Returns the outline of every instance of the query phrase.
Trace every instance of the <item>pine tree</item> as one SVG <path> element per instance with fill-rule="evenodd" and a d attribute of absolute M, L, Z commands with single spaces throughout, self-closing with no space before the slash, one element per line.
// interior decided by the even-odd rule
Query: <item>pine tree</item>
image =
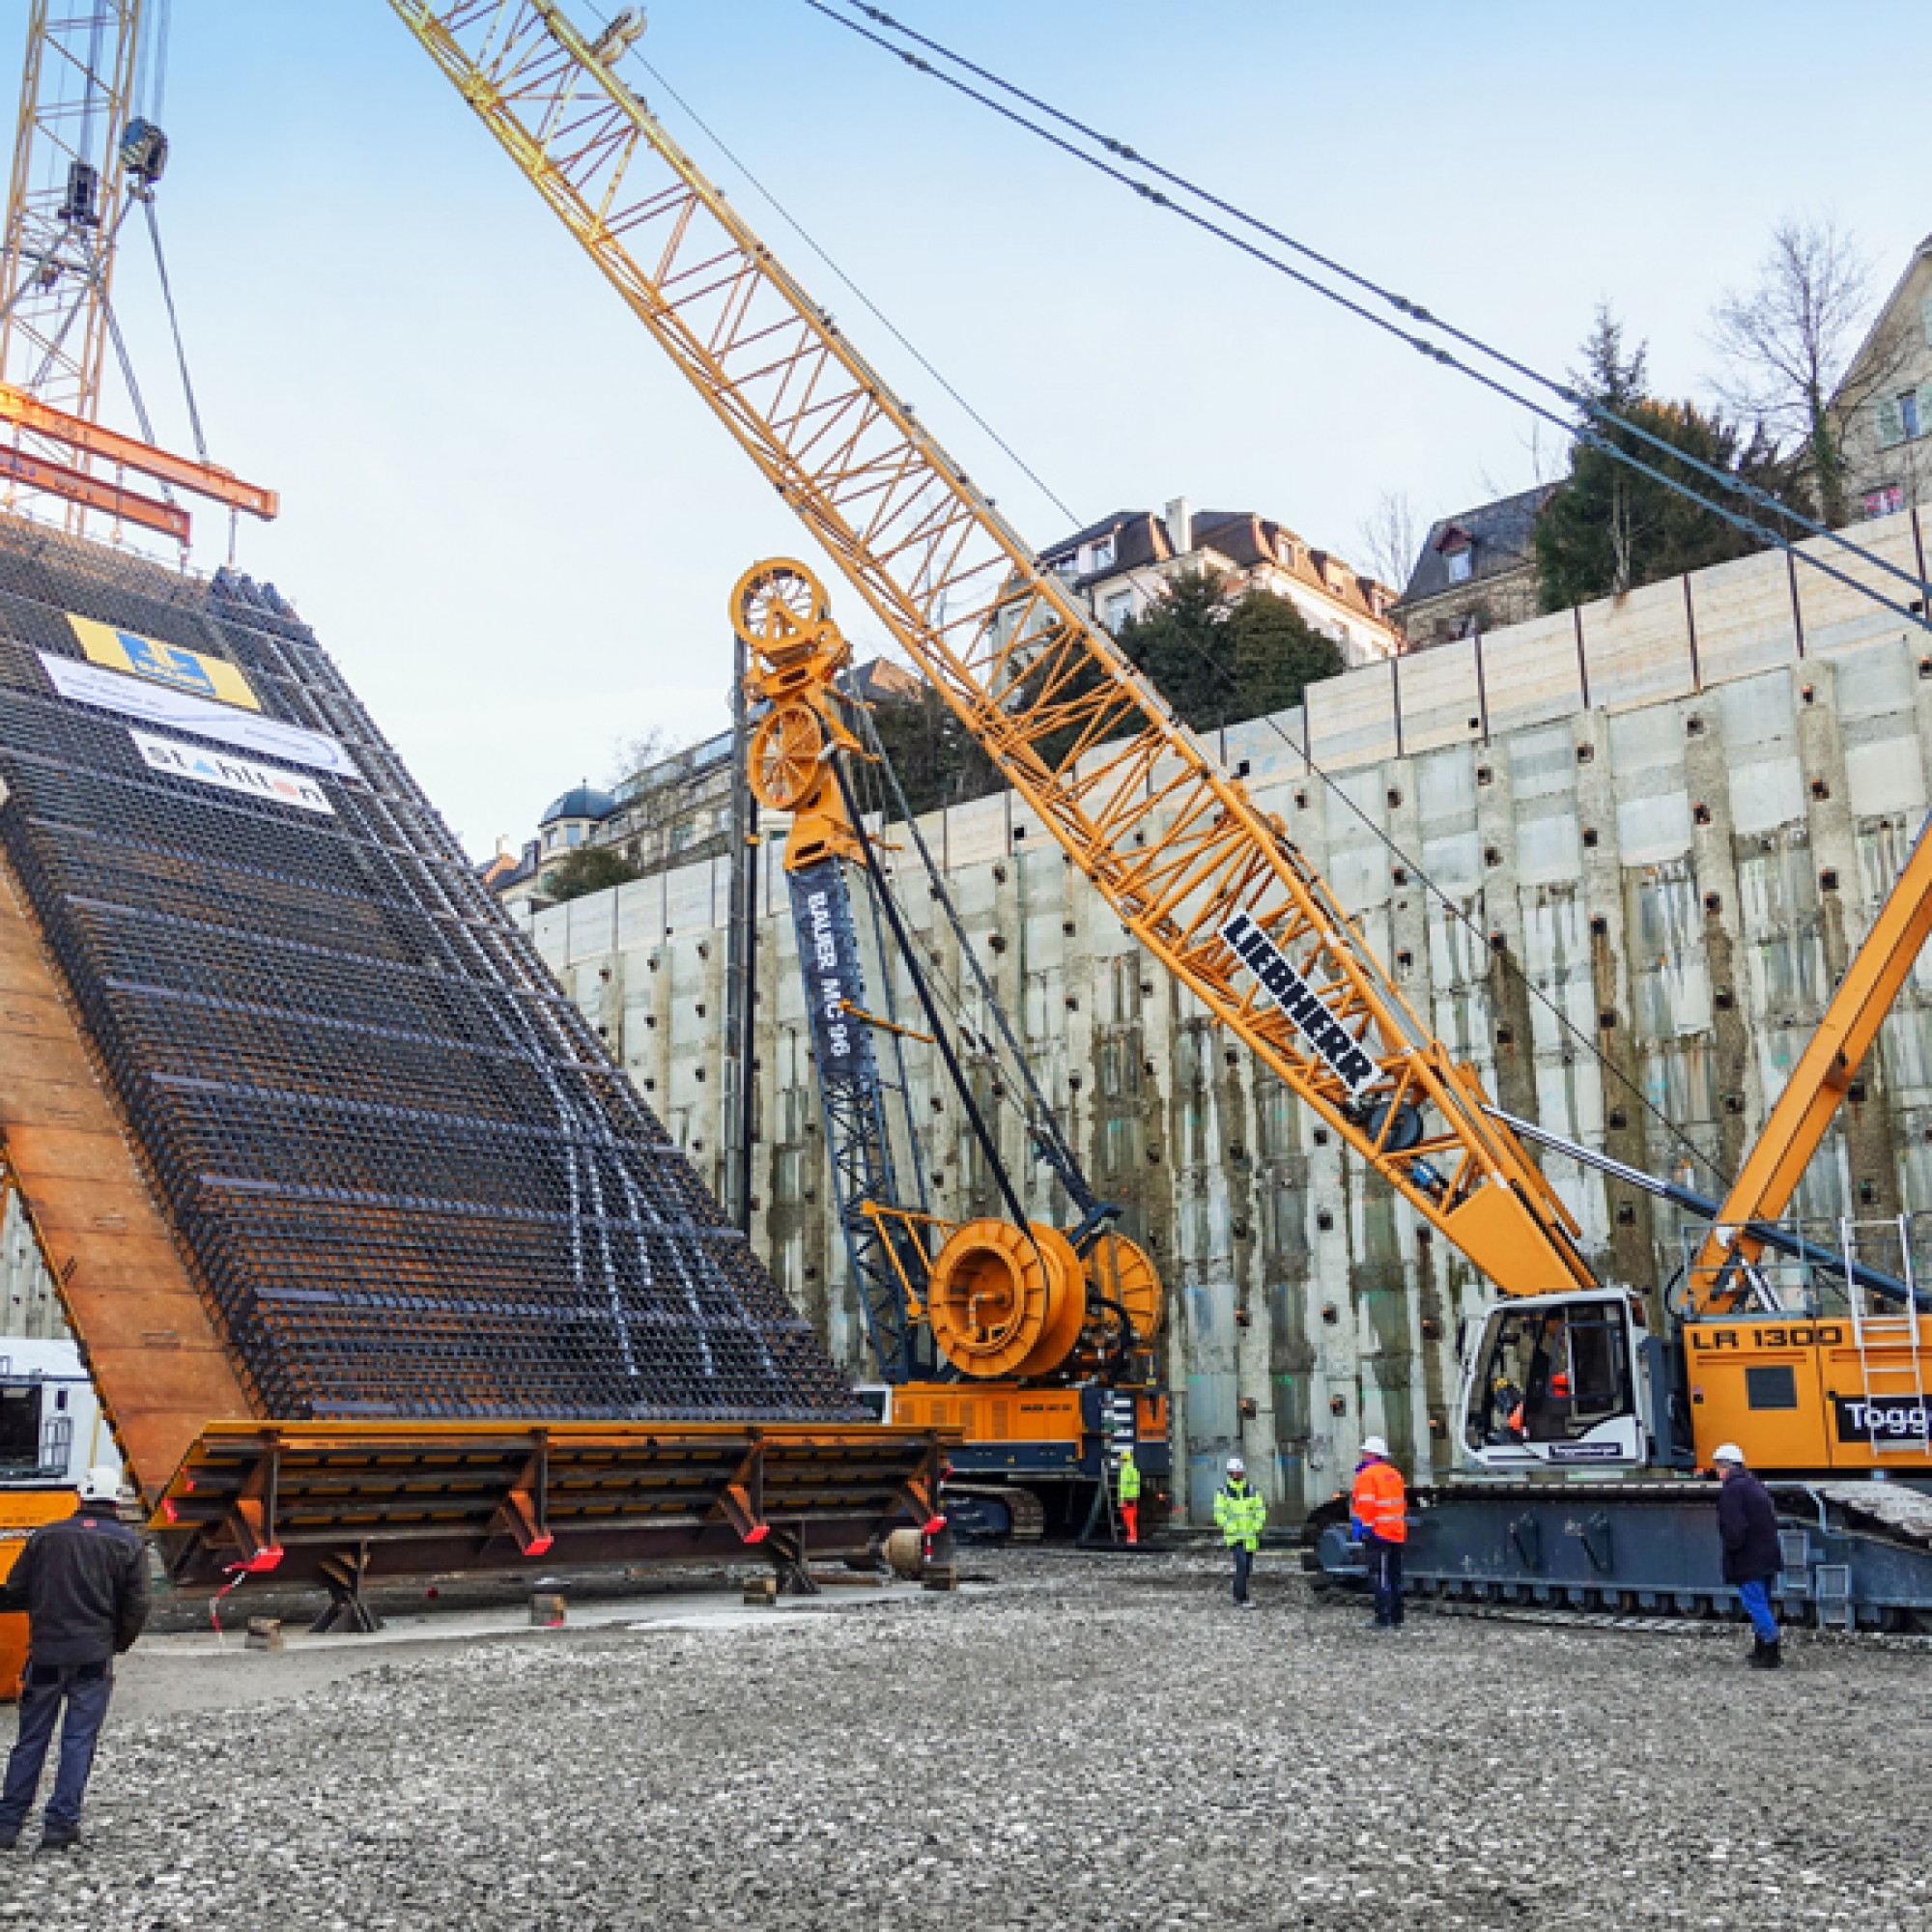
<path fill-rule="evenodd" d="M 1720 413 L 1704 412 L 1692 403 L 1662 401 L 1648 394 L 1645 348 L 1626 348 L 1622 324 L 1605 307 L 1584 346 L 1584 367 L 1571 379 L 1581 394 L 1670 445 L 1663 451 L 1626 429 L 1585 422 L 1594 437 L 1576 444 L 1569 478 L 1543 508 L 1534 535 L 1544 610 L 1559 610 L 1741 556 L 1761 547 L 1757 538 L 1611 453 L 1620 450 L 1719 502 L 1729 494 L 1683 458 L 1742 476 L 1776 495 L 1787 493 L 1792 481 L 1786 466 L 1761 432 L 1746 441 Z"/>

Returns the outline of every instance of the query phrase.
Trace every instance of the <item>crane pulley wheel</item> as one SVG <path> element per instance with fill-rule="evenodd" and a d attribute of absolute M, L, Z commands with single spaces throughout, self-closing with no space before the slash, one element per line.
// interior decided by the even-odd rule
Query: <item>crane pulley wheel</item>
<path fill-rule="evenodd" d="M 782 703 L 759 722 L 753 733 L 749 754 L 749 781 L 760 805 L 769 810 L 787 812 L 796 810 L 810 796 L 819 781 L 828 741 L 824 724 L 815 711 L 804 701 Z"/>
<path fill-rule="evenodd" d="M 1082 1263 L 1064 1232 L 1037 1222 L 1025 1228 L 988 1217 L 957 1228 L 932 1264 L 927 1302 L 928 1321 L 940 1351 L 965 1377 L 978 1379 L 1045 1375 L 1059 1366 L 1076 1346 L 1084 1323 L 1087 1294 Z"/>
<path fill-rule="evenodd" d="M 790 559 L 773 559 L 758 563 L 746 572 L 733 590 L 730 607 L 735 630 L 747 645 L 769 654 L 806 639 L 830 619 L 830 598 L 823 584 L 805 565 Z"/>
<path fill-rule="evenodd" d="M 1143 1349 L 1151 1345 L 1160 1329 L 1165 1293 L 1157 1270 L 1147 1253 L 1129 1238 L 1109 1229 L 1098 1236 L 1085 1257 L 1086 1277 L 1091 1290 L 1101 1301 L 1124 1308 L 1133 1326 L 1135 1343 Z"/>

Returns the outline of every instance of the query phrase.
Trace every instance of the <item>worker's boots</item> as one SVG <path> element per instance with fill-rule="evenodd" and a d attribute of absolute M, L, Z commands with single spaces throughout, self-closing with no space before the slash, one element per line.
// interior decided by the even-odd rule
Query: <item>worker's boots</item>
<path fill-rule="evenodd" d="M 1758 1636 L 1754 1641 L 1753 1651 L 1748 1661 L 1749 1667 L 1756 1669 L 1776 1669 L 1781 1666 L 1781 1643 L 1777 1640 L 1767 1640 Z"/>

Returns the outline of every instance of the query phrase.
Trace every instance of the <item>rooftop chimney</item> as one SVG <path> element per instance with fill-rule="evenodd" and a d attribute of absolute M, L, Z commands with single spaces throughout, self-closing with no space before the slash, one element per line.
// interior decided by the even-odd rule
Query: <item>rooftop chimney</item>
<path fill-rule="evenodd" d="M 1191 503 L 1184 496 L 1168 502 L 1165 509 L 1164 521 L 1171 544 L 1176 555 L 1184 555 L 1194 549 L 1193 534 L 1193 513 Z"/>

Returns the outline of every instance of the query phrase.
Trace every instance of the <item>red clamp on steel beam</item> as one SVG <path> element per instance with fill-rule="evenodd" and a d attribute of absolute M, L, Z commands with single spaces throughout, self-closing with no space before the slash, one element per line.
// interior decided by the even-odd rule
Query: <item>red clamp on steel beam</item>
<path fill-rule="evenodd" d="M 746 1544 L 754 1546 L 763 1542 L 770 1533 L 770 1523 L 759 1520 L 745 1531 L 742 1539 Z"/>
<path fill-rule="evenodd" d="M 931 1517 L 923 1525 L 923 1534 L 929 1536 L 936 1535 L 947 1527 L 948 1519 L 942 1514 Z"/>
<path fill-rule="evenodd" d="M 179 1521 L 179 1508 L 174 1499 L 164 1497 L 161 1506 L 162 1515 L 167 1522 L 172 1523 Z"/>
<path fill-rule="evenodd" d="M 553 1534 L 546 1532 L 528 1541 L 522 1553 L 528 1556 L 539 1556 L 549 1551 L 555 1540 Z"/>
<path fill-rule="evenodd" d="M 276 1545 L 264 1548 L 229 1568 L 249 1575 L 260 1575 L 273 1571 L 284 1558 L 285 1551 L 282 1546 Z"/>

